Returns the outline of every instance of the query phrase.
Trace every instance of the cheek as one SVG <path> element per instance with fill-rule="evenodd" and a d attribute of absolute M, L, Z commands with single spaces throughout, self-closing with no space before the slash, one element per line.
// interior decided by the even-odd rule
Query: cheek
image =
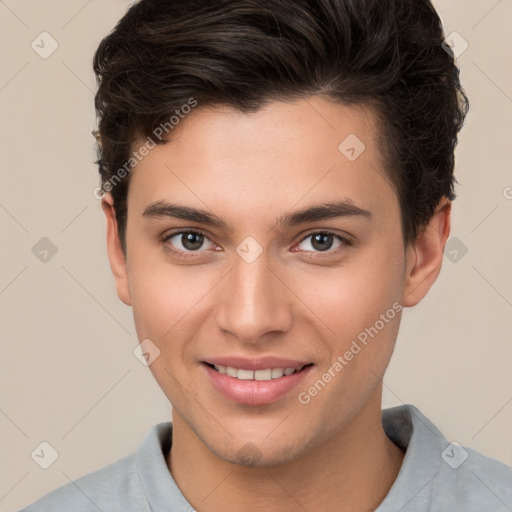
<path fill-rule="evenodd" d="M 370 248 L 355 252 L 347 259 L 347 263 L 336 268 L 329 269 L 312 267 L 304 278 L 294 280 L 298 296 L 317 316 L 320 321 L 344 341 L 371 326 L 396 303 L 400 300 L 403 283 L 403 273 L 404 257 L 400 252 L 381 246 L 381 250 Z M 394 310 L 389 313 L 388 317 L 395 317 Z"/>
<path fill-rule="evenodd" d="M 214 273 L 198 267 L 173 265 L 162 256 L 156 258 L 151 254 L 140 254 L 133 254 L 132 263 L 129 267 L 130 296 L 132 303 L 134 320 L 139 339 L 150 338 L 160 345 L 162 350 L 175 349 L 177 341 L 190 339 L 198 325 L 197 321 L 201 316 L 209 294 L 215 285 Z M 188 320 L 193 317 L 194 323 Z"/>
<path fill-rule="evenodd" d="M 389 259 L 382 250 L 374 255 L 370 253 L 359 261 L 343 268 L 334 269 L 330 277 L 325 276 L 310 283 L 307 305 L 318 315 L 317 322 L 322 332 L 326 333 L 322 341 L 326 356 L 320 363 L 319 371 L 314 382 L 302 390 L 302 398 L 309 399 L 322 413 L 317 416 L 326 418 L 327 423 L 337 425 L 341 418 L 357 404 L 365 402 L 380 383 L 392 354 L 399 328 L 402 308 L 400 301 L 401 295 L 402 265 L 398 254 Z M 333 400 L 338 406 L 333 408 Z"/>
<path fill-rule="evenodd" d="M 190 352 L 190 348 L 204 319 L 203 313 L 207 295 L 212 286 L 207 280 L 207 276 L 196 269 L 174 266 L 164 261 L 151 260 L 150 255 L 146 258 L 139 253 L 136 262 L 130 269 L 130 289 L 135 327 L 139 341 L 149 339 L 158 347 L 159 355 L 149 367 L 155 379 L 168 399 L 180 410 L 183 399 L 183 389 L 179 383 L 185 381 L 187 372 L 192 370 L 193 358 Z"/>

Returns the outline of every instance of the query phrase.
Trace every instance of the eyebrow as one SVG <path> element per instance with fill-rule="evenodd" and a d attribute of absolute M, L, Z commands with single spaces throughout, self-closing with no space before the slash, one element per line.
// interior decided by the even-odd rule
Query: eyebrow
<path fill-rule="evenodd" d="M 338 202 L 329 202 L 310 206 L 301 210 L 288 213 L 280 217 L 276 222 L 275 226 L 281 229 L 295 226 L 301 224 L 343 217 L 350 217 L 359 216 L 370 219 L 372 216 L 371 212 L 356 205 L 349 198 Z M 146 218 L 163 218 L 167 217 L 190 221 L 214 227 L 232 231 L 232 228 L 221 218 L 204 210 L 170 203 L 162 200 L 160 200 L 148 205 L 144 210 L 142 216 Z"/>

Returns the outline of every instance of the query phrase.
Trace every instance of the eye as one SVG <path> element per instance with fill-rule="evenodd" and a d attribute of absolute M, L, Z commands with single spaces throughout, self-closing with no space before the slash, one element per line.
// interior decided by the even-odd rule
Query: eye
<path fill-rule="evenodd" d="M 200 248 L 207 249 L 212 249 L 214 245 L 203 233 L 196 231 L 183 231 L 171 234 L 164 238 L 163 242 L 167 245 L 170 245 L 172 250 L 179 253 L 200 252 Z"/>
<path fill-rule="evenodd" d="M 335 250 L 331 251 L 329 250 L 333 248 L 336 249 L 344 245 L 350 246 L 351 242 L 346 238 L 331 232 L 325 231 L 310 233 L 308 236 L 304 238 L 298 246 L 299 250 L 318 252 L 336 252 Z"/>
<path fill-rule="evenodd" d="M 204 234 L 198 231 L 189 230 L 172 233 L 163 238 L 164 246 L 179 256 L 185 257 L 194 256 L 194 253 L 199 253 L 216 248 L 215 244 Z M 350 241 L 344 237 L 328 231 L 320 231 L 310 234 L 302 239 L 301 243 L 297 246 L 297 250 L 309 252 L 325 252 L 334 253 L 339 247 L 352 245 Z"/>

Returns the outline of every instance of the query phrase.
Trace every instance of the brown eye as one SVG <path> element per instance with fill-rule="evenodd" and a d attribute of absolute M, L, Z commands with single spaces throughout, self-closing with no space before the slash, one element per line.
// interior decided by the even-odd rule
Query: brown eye
<path fill-rule="evenodd" d="M 326 252 L 333 248 L 334 248 L 333 252 L 342 246 L 350 246 L 351 244 L 349 240 L 341 236 L 330 232 L 321 231 L 313 233 L 304 238 L 298 246 L 299 250 L 310 252 Z"/>
<path fill-rule="evenodd" d="M 181 231 L 183 232 L 174 233 L 165 238 L 164 242 L 170 245 L 174 251 L 181 252 L 200 252 L 201 249 L 208 249 L 213 247 L 213 243 L 204 235 L 201 233 L 193 231 Z"/>
<path fill-rule="evenodd" d="M 184 247 L 189 250 L 197 250 L 202 246 L 204 239 L 203 235 L 196 233 L 187 233 L 181 235 L 181 242 Z"/>
<path fill-rule="evenodd" d="M 327 250 L 331 248 L 333 244 L 333 236 L 328 234 L 320 233 L 316 233 L 318 234 L 313 235 L 311 240 L 311 244 L 316 250 L 323 251 Z"/>

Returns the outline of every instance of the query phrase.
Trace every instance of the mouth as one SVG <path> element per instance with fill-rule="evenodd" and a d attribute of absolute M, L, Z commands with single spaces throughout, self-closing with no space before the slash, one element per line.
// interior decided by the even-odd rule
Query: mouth
<path fill-rule="evenodd" d="M 205 362 L 203 363 L 221 374 L 240 380 L 268 381 L 282 378 L 284 376 L 289 376 L 299 372 L 305 368 L 313 365 L 313 363 L 303 364 L 298 367 L 281 367 L 253 370 L 238 368 L 230 366 L 218 365 Z"/>
<path fill-rule="evenodd" d="M 229 359 L 231 360 L 203 361 L 200 366 L 206 374 L 207 379 L 212 386 L 222 397 L 232 403 L 257 406 L 271 404 L 288 396 L 303 381 L 314 366 L 314 363 L 300 362 L 288 360 L 276 359 L 253 361 Z"/>

